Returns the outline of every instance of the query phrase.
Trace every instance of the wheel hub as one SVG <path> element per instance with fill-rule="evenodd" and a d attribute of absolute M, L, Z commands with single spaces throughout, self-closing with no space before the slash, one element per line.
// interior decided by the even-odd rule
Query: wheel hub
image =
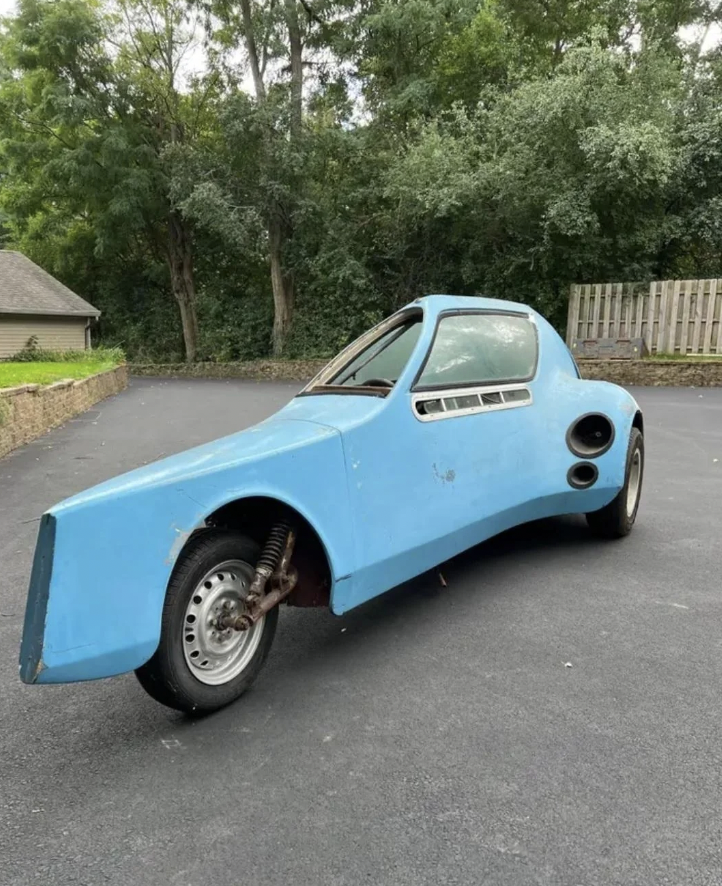
<path fill-rule="evenodd" d="M 628 517 L 631 518 L 635 511 L 640 492 L 642 463 L 640 450 L 637 448 L 634 452 L 631 463 L 628 482 L 626 507 Z"/>
<path fill-rule="evenodd" d="M 219 626 L 225 616 L 241 615 L 245 608 L 244 601 L 254 574 L 253 568 L 243 561 L 233 560 L 220 564 L 207 574 L 197 586 L 191 596 L 184 616 L 183 629 L 183 651 L 186 662 L 192 674 L 201 682 L 211 685 L 218 685 L 226 683 L 238 676 L 250 664 L 263 632 L 264 618 L 259 619 L 249 630 L 240 632 Z"/>

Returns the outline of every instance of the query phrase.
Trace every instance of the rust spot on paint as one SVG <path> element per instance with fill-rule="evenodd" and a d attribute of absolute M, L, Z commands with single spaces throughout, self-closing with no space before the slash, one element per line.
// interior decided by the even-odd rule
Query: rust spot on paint
<path fill-rule="evenodd" d="M 434 462 L 433 467 L 434 473 L 437 479 L 441 481 L 444 484 L 449 483 L 453 483 L 455 480 L 455 471 L 450 469 L 442 473 L 438 470 L 437 466 Z"/>
<path fill-rule="evenodd" d="M 41 657 L 36 667 L 33 678 L 33 682 L 37 681 L 38 678 L 41 672 L 47 668 Z"/>

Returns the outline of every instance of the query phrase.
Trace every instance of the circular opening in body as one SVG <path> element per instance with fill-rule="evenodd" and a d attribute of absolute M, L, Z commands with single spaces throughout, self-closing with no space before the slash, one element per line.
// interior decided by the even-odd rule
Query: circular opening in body
<path fill-rule="evenodd" d="M 614 426 L 608 417 L 599 413 L 590 413 L 579 418 L 572 424 L 567 433 L 567 445 L 574 454 L 581 458 L 594 458 L 600 456 L 610 448 L 614 439 Z"/>
<path fill-rule="evenodd" d="M 591 487 L 596 481 L 598 477 L 598 470 L 595 465 L 587 462 L 581 462 L 572 466 L 568 472 L 567 479 L 572 488 L 583 489 Z"/>

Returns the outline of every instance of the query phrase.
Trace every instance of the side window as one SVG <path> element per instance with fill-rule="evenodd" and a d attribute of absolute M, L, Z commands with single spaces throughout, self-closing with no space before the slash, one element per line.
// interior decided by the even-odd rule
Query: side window
<path fill-rule="evenodd" d="M 329 384 L 337 386 L 363 386 L 378 379 L 382 379 L 395 384 L 410 358 L 421 331 L 421 317 L 415 317 L 389 330 L 360 353 L 340 372 L 330 380 Z"/>
<path fill-rule="evenodd" d="M 538 351 L 536 327 L 527 316 L 512 314 L 493 314 L 475 313 L 450 315 L 441 318 L 428 358 L 416 385 L 416 390 L 460 387 L 474 385 L 527 381 L 533 377 L 536 367 Z"/>

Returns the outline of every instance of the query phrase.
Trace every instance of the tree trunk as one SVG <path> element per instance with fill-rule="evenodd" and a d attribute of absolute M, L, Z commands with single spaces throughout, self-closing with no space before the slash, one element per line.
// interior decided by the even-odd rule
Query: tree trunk
<path fill-rule="evenodd" d="M 269 244 L 272 286 L 274 303 L 274 319 L 272 340 L 274 357 L 279 357 L 283 355 L 292 323 L 295 291 L 293 273 L 284 270 L 284 248 L 290 232 L 283 218 L 282 207 L 274 207 L 269 223 Z M 285 15 L 289 38 L 289 50 L 291 67 L 290 116 L 289 134 L 292 142 L 296 140 L 300 134 L 302 125 L 302 102 L 303 74 L 302 57 L 303 47 L 298 17 L 296 0 L 285 0 Z"/>
<path fill-rule="evenodd" d="M 277 358 L 283 355 L 292 321 L 294 296 L 294 284 L 293 275 L 283 271 L 283 250 L 285 239 L 285 234 L 283 222 L 277 210 L 271 218 L 269 224 L 269 246 L 271 270 L 271 276 L 274 304 L 274 318 L 272 339 L 273 349 L 273 356 Z"/>
<path fill-rule="evenodd" d="M 260 66 L 257 45 L 255 38 L 250 0 L 241 0 L 242 18 L 243 16 L 245 41 L 257 99 L 259 102 L 265 99 L 266 93 Z"/>
<path fill-rule="evenodd" d="M 302 53 L 303 49 L 300 28 L 298 18 L 296 0 L 285 0 L 286 18 L 289 37 L 289 43 L 291 70 L 291 99 L 290 134 L 292 139 L 298 136 L 301 129 L 302 119 L 303 74 Z"/>
<path fill-rule="evenodd" d="M 288 226 L 284 220 L 282 206 L 271 206 L 268 227 L 270 267 L 274 307 L 274 316 L 272 338 L 273 357 L 280 357 L 284 352 L 292 322 L 295 291 L 293 273 L 284 271 L 284 249 L 289 236 Z M 292 142 L 298 137 L 302 128 L 303 101 L 303 44 L 298 16 L 297 0 L 284 0 L 285 19 L 289 38 L 289 50 L 291 73 L 290 115 L 289 134 Z M 263 80 L 263 67 L 259 59 L 258 45 L 254 28 L 251 0 L 240 0 L 244 26 L 244 36 L 257 100 L 260 105 L 267 100 L 266 89 Z"/>
<path fill-rule="evenodd" d="M 169 217 L 168 262 L 173 294 L 179 306 L 183 331 L 186 362 L 195 362 L 197 353 L 198 325 L 193 267 L 192 241 L 188 225 L 177 212 L 171 211 Z"/>

